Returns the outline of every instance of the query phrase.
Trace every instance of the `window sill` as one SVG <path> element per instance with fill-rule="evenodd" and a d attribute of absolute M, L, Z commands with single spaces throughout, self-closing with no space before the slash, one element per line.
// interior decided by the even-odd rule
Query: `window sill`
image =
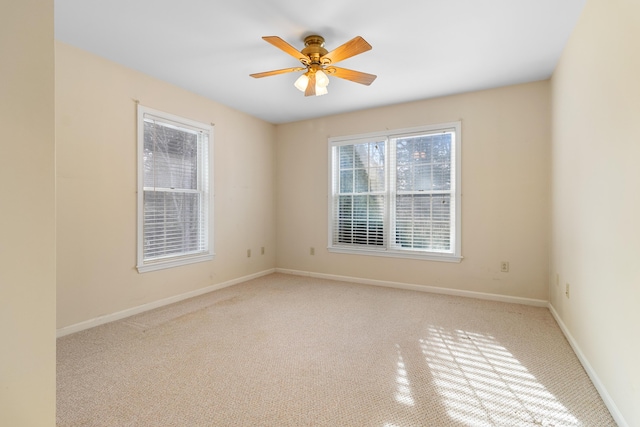
<path fill-rule="evenodd" d="M 189 264 L 209 261 L 214 259 L 214 254 L 206 254 L 202 255 L 179 258 L 165 259 L 153 261 L 137 266 L 138 273 L 143 273 L 162 269 L 166 269 L 180 266 Z"/>
<path fill-rule="evenodd" d="M 329 247 L 328 251 L 332 253 L 352 254 L 357 255 L 374 256 L 396 258 L 412 259 L 443 262 L 458 263 L 462 261 L 463 257 L 458 255 L 448 254 L 441 254 L 433 252 L 423 253 L 425 252 L 409 251 L 375 250 L 345 247 Z"/>

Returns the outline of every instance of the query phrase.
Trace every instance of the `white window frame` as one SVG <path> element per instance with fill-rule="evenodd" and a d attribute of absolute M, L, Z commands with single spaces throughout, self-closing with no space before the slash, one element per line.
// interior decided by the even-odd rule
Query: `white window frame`
<path fill-rule="evenodd" d="M 210 261 L 214 258 L 213 233 L 213 126 L 157 110 L 138 104 L 137 113 L 137 143 L 138 157 L 137 164 L 138 172 L 137 195 L 137 271 L 141 273 L 180 266 L 194 263 Z M 204 142 L 199 138 L 199 151 L 203 150 L 206 155 L 199 155 L 200 164 L 198 166 L 198 191 L 201 195 L 203 222 L 203 229 L 205 249 L 196 253 L 188 253 L 145 260 L 144 249 L 144 146 L 144 121 L 146 117 L 171 125 L 203 133 L 206 137 Z"/>
<path fill-rule="evenodd" d="M 462 144 L 461 121 L 444 123 L 347 136 L 334 137 L 328 138 L 328 184 L 329 188 L 328 219 L 328 252 L 415 259 L 460 263 L 462 259 L 461 246 L 461 197 L 462 167 L 461 148 Z M 450 241 L 452 250 L 445 252 L 440 252 L 425 250 L 405 249 L 395 245 L 395 229 L 394 225 L 395 217 L 396 175 L 397 165 L 395 161 L 395 148 L 390 147 L 390 141 L 395 138 L 400 138 L 420 134 L 444 132 L 454 132 L 454 141 L 451 148 L 451 162 L 452 172 L 451 195 L 452 235 Z M 334 243 L 334 226 L 336 222 L 334 216 L 337 211 L 338 180 L 336 179 L 337 147 L 377 141 L 385 141 L 385 196 L 386 200 L 384 218 L 384 243 L 381 247 L 353 245 Z M 387 163 L 393 161 L 393 166 Z"/>

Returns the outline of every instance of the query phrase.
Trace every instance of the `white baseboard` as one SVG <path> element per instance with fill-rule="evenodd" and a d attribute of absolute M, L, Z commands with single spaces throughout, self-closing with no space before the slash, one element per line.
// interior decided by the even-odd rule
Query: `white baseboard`
<path fill-rule="evenodd" d="M 244 282 L 250 280 L 270 274 L 275 272 L 275 269 L 269 269 L 260 272 L 234 279 L 167 298 L 109 314 L 101 316 L 61 328 L 56 330 L 56 337 L 60 337 L 128 317 L 137 314 L 174 303 Z"/>
<path fill-rule="evenodd" d="M 619 427 L 627 427 L 629 426 L 613 400 L 602 383 L 586 357 L 551 303 L 548 303 L 548 308 L 574 351 L 579 360 L 604 402 Z"/>
<path fill-rule="evenodd" d="M 304 276 L 355 283 L 393 288 L 457 296 L 479 299 L 511 303 L 540 307 L 547 307 L 549 303 L 545 300 L 509 296 L 479 292 L 461 290 L 430 286 L 378 280 L 328 274 L 277 268 L 274 270 L 279 273 Z"/>

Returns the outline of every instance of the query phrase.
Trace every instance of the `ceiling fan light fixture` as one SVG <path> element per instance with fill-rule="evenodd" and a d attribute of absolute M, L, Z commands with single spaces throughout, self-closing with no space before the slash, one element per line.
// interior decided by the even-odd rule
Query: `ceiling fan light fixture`
<path fill-rule="evenodd" d="M 299 90 L 303 92 L 305 92 L 306 89 L 309 82 L 308 73 L 304 73 L 295 81 L 294 86 Z"/>
<path fill-rule="evenodd" d="M 309 78 L 309 85 L 315 84 L 315 90 L 311 93 L 315 95 L 315 96 L 319 96 L 324 95 L 328 93 L 327 86 L 329 84 L 329 80 L 325 73 L 319 68 L 314 68 L 308 72 L 313 73 L 313 78 Z M 305 92 L 305 96 L 306 94 L 309 92 Z"/>
<path fill-rule="evenodd" d="M 316 73 L 316 86 L 322 87 L 324 88 L 330 83 L 329 79 L 325 73 L 321 70 L 317 70 Z"/>
<path fill-rule="evenodd" d="M 320 70 L 315 71 L 311 70 L 301 75 L 295 82 L 294 86 L 302 92 L 306 92 L 308 87 L 312 82 L 308 75 L 311 73 L 315 74 L 315 96 L 319 96 L 324 95 L 328 93 L 326 86 L 329 84 L 329 80 L 325 73 Z"/>
<path fill-rule="evenodd" d="M 317 83 L 316 85 L 315 92 L 315 96 L 319 96 L 324 95 L 328 93 L 326 86 L 319 86 Z"/>

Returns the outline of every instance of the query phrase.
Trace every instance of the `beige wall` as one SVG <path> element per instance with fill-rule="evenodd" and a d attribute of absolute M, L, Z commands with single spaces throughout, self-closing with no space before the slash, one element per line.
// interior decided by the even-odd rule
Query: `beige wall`
<path fill-rule="evenodd" d="M 288 124 L 278 126 L 277 164 L 277 263 L 279 268 L 448 288 L 546 300 L 548 285 L 548 248 L 550 104 L 549 82 L 527 84 L 405 104 Z M 462 120 L 462 263 L 411 260 L 331 253 L 327 252 L 328 155 L 327 138 L 337 136 Z M 500 273 L 500 261 L 510 262 L 510 273 Z M 315 256 L 310 255 L 310 247 L 316 247 Z"/>
<path fill-rule="evenodd" d="M 0 425 L 16 427 L 55 426 L 55 256 L 54 85 L 53 0 L 23 0 L 0 2 L 0 130 L 0 284 Z"/>
<path fill-rule="evenodd" d="M 61 43 L 56 43 L 57 241 L 58 328 L 273 268 L 279 268 L 538 299 L 549 299 L 596 374 L 619 415 L 630 425 L 640 425 L 640 309 L 640 270 L 634 256 L 640 253 L 640 166 L 640 59 L 640 3 L 633 0 L 590 0 L 551 80 L 416 102 L 276 126 L 270 125 L 185 91 Z M 462 120 L 462 256 L 460 264 L 327 253 L 327 137 L 446 122 Z M 52 412 L 51 348 L 46 322 L 53 316 L 51 288 L 52 261 L 52 150 L 50 114 L 51 52 L 42 44 L 23 47 L 11 41 L 15 59 L 21 50 L 33 51 L 38 68 L 13 61 L 11 85 L 2 86 L 2 116 L 10 139 L 29 139 L 29 144 L 10 145 L 10 156 L 1 156 L 3 182 L 25 182 L 26 193 L 3 195 L 3 204 L 26 206 L 31 214 L 3 209 L 0 240 L 12 244 L 11 255 L 0 245 L 2 295 L 4 325 L 21 322 L 23 329 L 4 328 L 1 333 L 17 344 L 19 333 L 30 337 L 29 350 L 13 352 L 8 367 L 23 375 L 27 364 L 38 368 L 24 376 L 28 381 L 17 386 L 3 365 L 1 379 L 16 391 L 10 400 L 0 396 L 18 414 L 37 417 L 24 408 L 28 398 L 44 408 L 43 420 Z M 215 261 L 144 274 L 136 273 L 136 179 L 135 98 L 146 106 L 206 122 L 215 122 Z M 25 19 L 2 12 L 2 43 L 24 29 L 13 24 Z M 37 1 L 30 0 L 9 8 L 25 15 Z M 44 34 L 51 30 L 50 15 L 37 16 L 47 22 L 35 21 Z M 35 249 L 25 245 L 24 232 L 40 242 Z M 510 262 L 510 273 L 499 273 L 500 260 Z M 33 123 L 33 117 L 39 117 L 37 130 L 21 131 Z M 571 283 L 570 299 L 564 296 L 564 283 Z M 39 259 L 36 271 L 24 260 Z M 258 256 L 261 245 L 267 248 L 266 256 Z M 245 257 L 251 247 L 254 257 Z"/>
<path fill-rule="evenodd" d="M 56 42 L 57 229 L 57 266 L 58 329 L 67 326 L 267 270 L 275 267 L 275 126 L 254 118 L 181 89 L 62 43 Z M 136 99 L 148 107 L 207 123 L 214 122 L 215 257 L 213 261 L 141 274 L 136 271 Z M 252 257 L 247 259 L 247 249 L 252 249 Z M 266 250 L 265 255 L 259 255 L 262 245 Z"/>
<path fill-rule="evenodd" d="M 640 249 L 640 2 L 628 0 L 589 0 L 552 78 L 553 127 L 552 146 L 552 228 L 553 232 L 550 273 L 550 300 L 628 424 L 632 426 L 640 426 L 640 264 L 637 260 Z M 570 283 L 570 298 L 564 295 L 565 283 Z M 560 285 L 555 285 L 557 273 Z"/>

